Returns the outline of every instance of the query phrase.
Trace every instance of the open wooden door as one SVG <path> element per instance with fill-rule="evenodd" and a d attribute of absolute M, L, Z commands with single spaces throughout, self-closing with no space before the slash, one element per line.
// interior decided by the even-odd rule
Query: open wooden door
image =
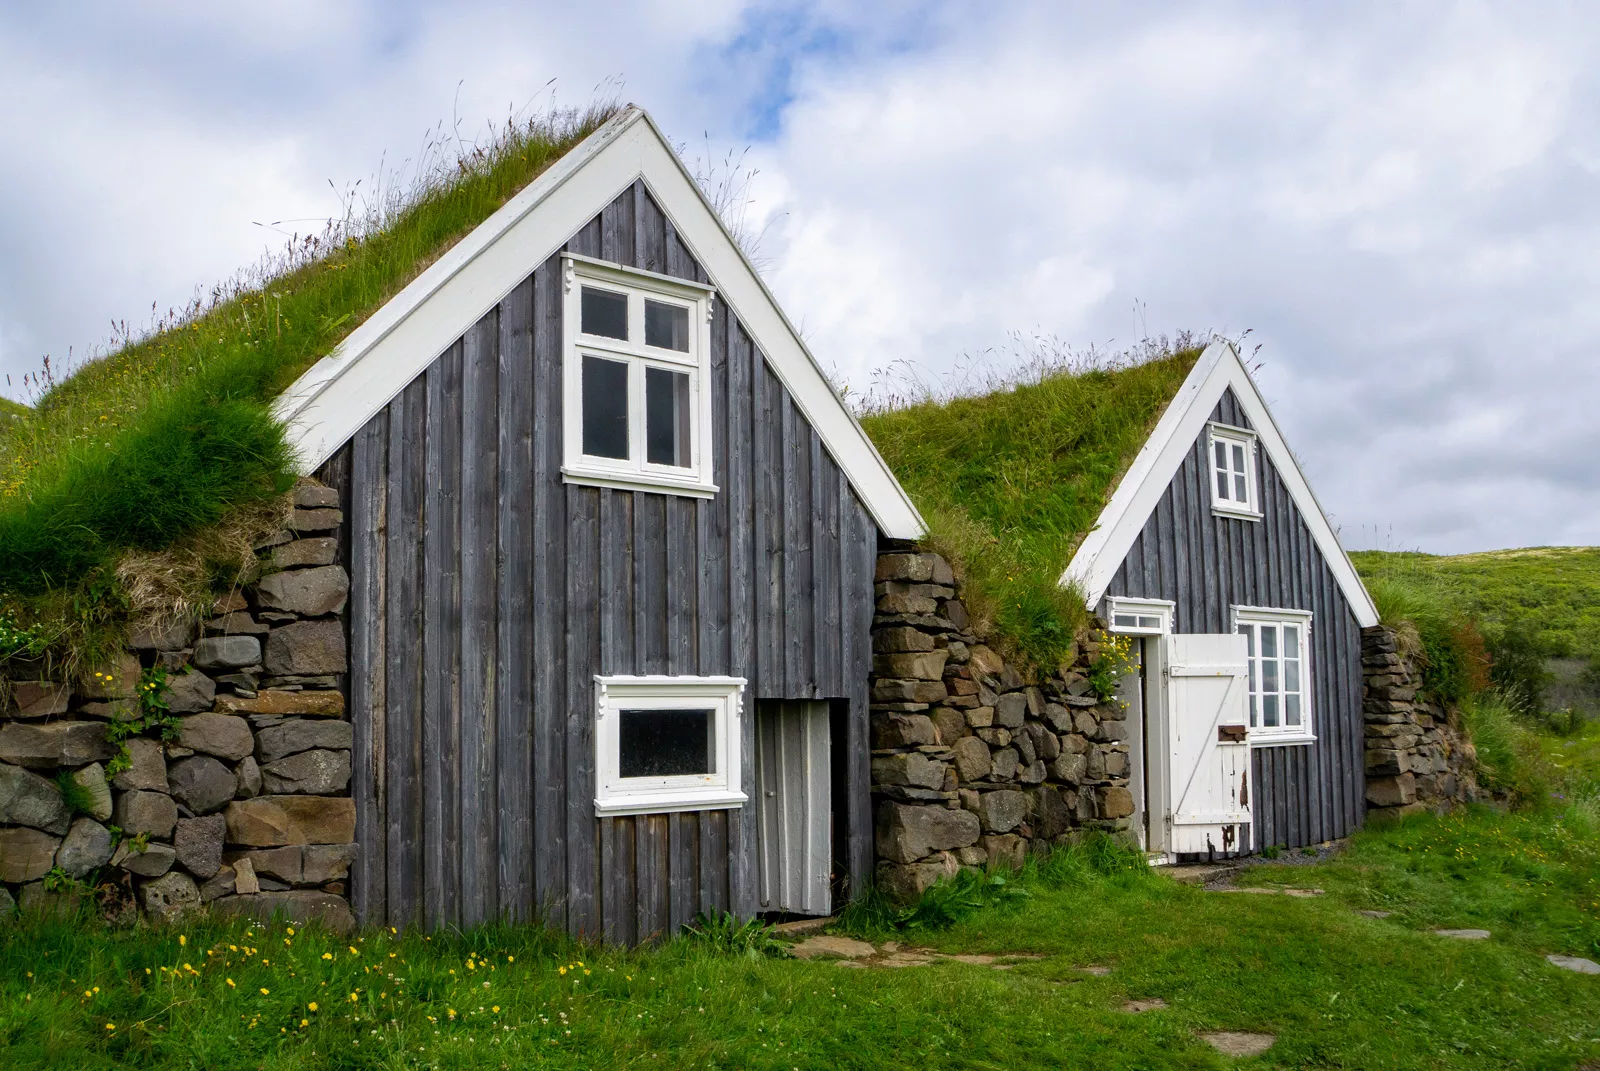
<path fill-rule="evenodd" d="M 1248 656 L 1245 636 L 1228 634 L 1172 635 L 1168 668 L 1168 709 L 1171 786 L 1171 833 L 1169 851 L 1176 853 L 1233 853 L 1249 849 L 1249 745 L 1247 741 Z"/>
<path fill-rule="evenodd" d="M 758 703 L 755 729 L 759 872 L 759 908 L 761 912 L 826 916 L 832 910 L 830 886 L 832 863 L 830 720 L 828 701 L 763 700 Z"/>

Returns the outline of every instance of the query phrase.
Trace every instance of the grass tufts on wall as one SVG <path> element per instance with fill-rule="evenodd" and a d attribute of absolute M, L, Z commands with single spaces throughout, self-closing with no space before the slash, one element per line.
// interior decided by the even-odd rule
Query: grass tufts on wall
<path fill-rule="evenodd" d="M 929 543 L 961 569 L 969 611 L 1009 654 L 1032 667 L 1052 669 L 1066 659 L 1089 621 L 1081 594 L 1059 586 L 1061 573 L 1202 351 L 1203 341 L 1187 335 L 1112 356 L 1075 353 L 1050 342 L 1030 348 L 1022 372 L 1008 381 L 985 381 L 980 396 L 944 396 L 920 386 L 869 401 L 861 417 L 864 427 L 930 525 Z"/>

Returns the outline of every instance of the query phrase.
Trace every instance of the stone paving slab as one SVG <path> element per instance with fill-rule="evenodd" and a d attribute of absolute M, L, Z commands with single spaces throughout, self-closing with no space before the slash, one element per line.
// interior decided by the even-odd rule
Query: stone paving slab
<path fill-rule="evenodd" d="M 1593 975 L 1600 974 L 1600 964 L 1587 958 L 1557 954 L 1551 954 L 1544 957 L 1548 962 L 1560 968 L 1580 973 Z"/>
<path fill-rule="evenodd" d="M 1199 1034 L 1199 1037 L 1221 1053 L 1234 1058 L 1246 1058 L 1262 1054 L 1275 1045 L 1276 1037 L 1271 1034 L 1246 1032 L 1220 1031 Z"/>
<path fill-rule="evenodd" d="M 1463 929 L 1436 929 L 1431 932 L 1437 935 L 1462 940 L 1484 940 L 1491 937 L 1491 932 L 1483 929 L 1465 928 Z"/>

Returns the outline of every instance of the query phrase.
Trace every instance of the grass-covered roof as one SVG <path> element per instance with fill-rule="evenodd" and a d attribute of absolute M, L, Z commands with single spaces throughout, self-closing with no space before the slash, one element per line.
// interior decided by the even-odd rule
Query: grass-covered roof
<path fill-rule="evenodd" d="M 488 144 L 461 149 L 445 138 L 409 184 L 365 203 L 362 211 L 292 245 L 284 254 L 161 320 L 148 334 L 122 339 L 111 352 L 51 381 L 33 406 L 0 406 L 0 617 L 18 621 L 39 615 L 39 600 L 70 593 L 80 604 L 90 591 L 118 601 L 111 579 L 116 563 L 130 553 L 161 551 L 288 487 L 294 462 L 269 408 L 275 397 L 448 249 L 615 113 L 614 106 L 559 113 L 505 126 Z"/>
<path fill-rule="evenodd" d="M 1003 385 L 984 394 L 888 405 L 864 415 L 863 426 L 929 523 L 931 542 L 957 561 L 964 573 L 970 607 L 1013 653 L 1039 666 L 1053 666 L 1063 658 L 1087 619 L 1081 596 L 1058 586 L 1060 575 L 1201 353 L 1202 347 L 1187 337 L 1108 360 L 1061 358 L 1036 361 L 1021 383 Z"/>

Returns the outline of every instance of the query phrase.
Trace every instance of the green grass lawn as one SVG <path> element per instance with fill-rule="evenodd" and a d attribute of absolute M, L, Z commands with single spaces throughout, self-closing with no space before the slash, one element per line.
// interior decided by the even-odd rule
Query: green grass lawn
<path fill-rule="evenodd" d="M 1038 954 L 1005 970 L 951 961 L 897 969 L 862 969 L 728 952 L 688 940 L 643 953 L 578 947 L 528 927 L 428 938 L 371 932 L 354 939 L 270 928 L 198 926 L 107 931 L 69 922 L 10 928 L 0 939 L 0 1043 L 6 1068 L 64 1067 L 235 1068 L 1027 1068 L 1098 1067 L 1570 1068 L 1600 1056 L 1600 978 L 1562 971 L 1544 962 L 1545 952 L 1600 955 L 1600 829 L 1574 809 L 1509 815 L 1484 809 L 1364 833 L 1343 857 L 1311 866 L 1260 865 L 1242 882 L 1325 888 L 1316 898 L 1208 892 L 1150 871 L 1096 872 L 1074 857 L 1007 886 L 1012 895 L 942 930 L 857 930 L 857 936 L 955 952 Z M 1230 1061 L 1195 1036 L 1210 1029 L 1272 1032 L 1278 1043 L 1255 1060 Z M 1427 932 L 1439 926 L 1490 928 L 1491 940 L 1464 943 Z M 1167 1008 L 1130 1015 L 1124 1002 L 1163 999 Z M 1365 918 L 1355 908 L 1391 909 L 1388 919 Z M 1076 968 L 1109 966 L 1103 977 Z"/>

